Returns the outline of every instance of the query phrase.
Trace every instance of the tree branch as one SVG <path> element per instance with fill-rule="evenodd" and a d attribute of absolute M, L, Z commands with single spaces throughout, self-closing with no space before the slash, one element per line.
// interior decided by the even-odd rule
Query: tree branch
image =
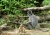
<path fill-rule="evenodd" d="M 34 11 L 38 10 L 42 10 L 40 11 L 45 10 L 49 10 L 50 8 L 50 6 L 44 6 L 42 7 L 33 7 L 21 9 L 23 11 L 34 10 L 32 11 L 36 10 Z"/>

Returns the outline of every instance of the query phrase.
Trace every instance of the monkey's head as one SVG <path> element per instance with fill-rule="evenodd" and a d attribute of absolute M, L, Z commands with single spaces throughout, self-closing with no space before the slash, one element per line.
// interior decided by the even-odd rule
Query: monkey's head
<path fill-rule="evenodd" d="M 32 11 L 30 10 L 28 11 L 27 12 L 27 16 L 31 16 L 32 15 Z"/>
<path fill-rule="evenodd" d="M 20 27 L 23 27 L 23 24 L 21 24 Z"/>

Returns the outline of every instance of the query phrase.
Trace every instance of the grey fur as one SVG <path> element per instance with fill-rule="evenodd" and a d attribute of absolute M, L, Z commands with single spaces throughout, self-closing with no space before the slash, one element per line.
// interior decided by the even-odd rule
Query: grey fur
<path fill-rule="evenodd" d="M 29 21 L 27 23 L 29 29 L 32 29 L 36 27 L 38 22 L 38 21 L 36 17 L 32 12 L 30 9 L 27 13 L 28 18 L 29 16 Z"/>

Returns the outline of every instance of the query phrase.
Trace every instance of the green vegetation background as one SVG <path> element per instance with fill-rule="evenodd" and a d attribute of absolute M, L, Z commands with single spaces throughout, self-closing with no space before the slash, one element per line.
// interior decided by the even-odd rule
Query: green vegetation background
<path fill-rule="evenodd" d="M 39 6 L 43 6 L 50 5 L 50 0 L 0 0 L 0 25 L 4 24 L 2 23 L 10 22 L 10 19 L 4 19 L 3 17 L 4 15 L 8 15 L 10 18 L 14 18 L 13 20 L 15 21 L 14 14 L 15 15 L 22 16 L 26 15 L 27 14 L 23 13 L 22 12 L 20 9 L 26 8 Z M 50 14 L 50 10 L 42 12 L 37 12 L 33 13 L 36 14 L 40 15 L 42 13 L 46 14 Z M 23 22 L 23 19 L 22 20 Z"/>

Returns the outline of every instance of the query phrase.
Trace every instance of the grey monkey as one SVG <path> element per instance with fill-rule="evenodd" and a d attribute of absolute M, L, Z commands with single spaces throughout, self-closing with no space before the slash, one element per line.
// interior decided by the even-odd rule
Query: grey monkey
<path fill-rule="evenodd" d="M 29 18 L 27 24 L 28 28 L 31 29 L 35 28 L 37 26 L 38 20 L 34 14 L 33 14 L 31 10 L 30 9 L 27 13 L 27 15 Z"/>

